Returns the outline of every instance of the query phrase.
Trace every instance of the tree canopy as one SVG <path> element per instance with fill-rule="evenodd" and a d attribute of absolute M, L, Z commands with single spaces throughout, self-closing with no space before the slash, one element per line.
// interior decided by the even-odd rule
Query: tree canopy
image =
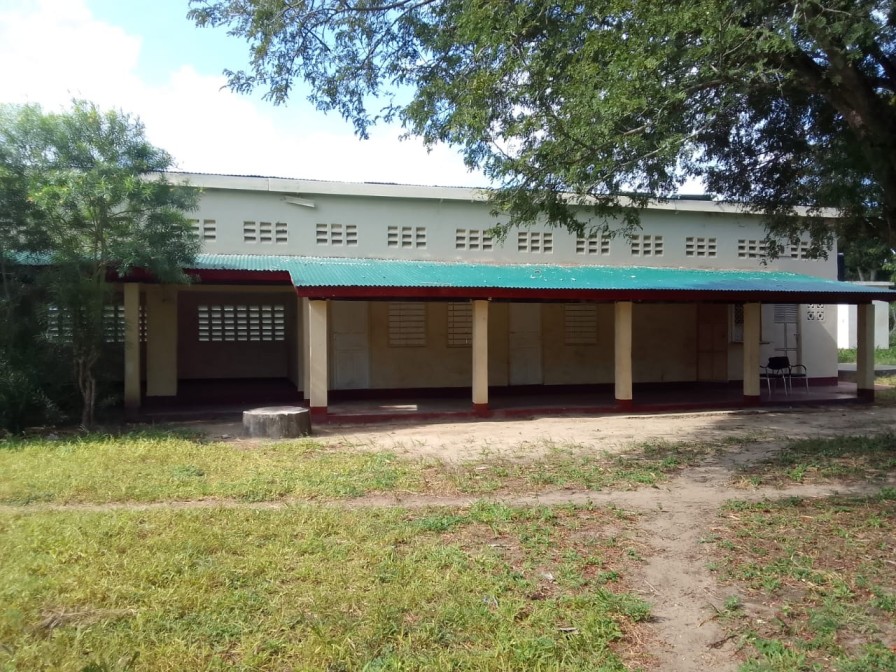
<path fill-rule="evenodd" d="M 2 318 L 21 311 L 21 292 L 10 291 L 19 276 L 16 266 L 39 266 L 39 285 L 42 298 L 64 322 L 60 331 L 65 333 L 76 382 L 83 397 L 82 425 L 92 425 L 97 391 L 96 368 L 104 351 L 106 328 L 105 306 L 111 301 L 109 280 L 136 267 L 148 270 L 161 281 L 184 281 L 183 269 L 198 253 L 198 242 L 186 213 L 198 206 L 197 190 L 186 185 L 170 183 L 162 174 L 174 164 L 170 155 L 147 141 L 140 121 L 119 111 L 104 111 L 85 101 L 75 101 L 68 111 L 49 113 L 34 105 L 0 107 L 0 281 L 3 287 Z M 0 361 L 11 353 L 0 352 Z"/>
<path fill-rule="evenodd" d="M 226 70 L 231 88 L 243 92 L 259 88 L 276 104 L 287 100 L 300 80 L 310 88 L 310 98 L 321 110 L 334 110 L 351 121 L 362 137 L 378 119 L 400 120 L 411 133 L 460 146 L 468 165 L 480 167 L 496 183 L 495 205 L 510 214 L 510 225 L 531 223 L 538 218 L 579 230 L 619 216 L 623 229 L 637 225 L 636 213 L 622 206 L 616 196 L 628 192 L 633 206 L 674 194 L 687 177 L 701 177 L 710 193 L 765 215 L 772 243 L 783 244 L 807 230 L 813 235 L 815 253 L 824 254 L 834 236 L 822 209 L 838 208 L 845 217 L 840 224 L 859 226 L 890 249 L 896 245 L 896 13 L 892 2 L 881 0 L 574 0 L 191 0 L 190 16 L 199 26 L 221 26 L 249 42 L 251 60 L 247 70 Z M 798 206 L 809 206 L 809 218 L 795 218 Z"/>

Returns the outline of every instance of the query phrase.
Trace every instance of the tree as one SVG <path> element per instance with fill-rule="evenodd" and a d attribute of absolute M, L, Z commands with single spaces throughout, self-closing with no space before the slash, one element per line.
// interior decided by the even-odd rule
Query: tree
<path fill-rule="evenodd" d="M 498 186 L 492 195 L 497 207 L 510 213 L 509 225 L 530 224 L 540 217 L 575 230 L 607 226 L 607 216 L 621 217 L 623 232 L 637 226 L 636 208 L 674 193 L 688 176 L 701 177 L 711 193 L 765 215 L 773 253 L 805 231 L 813 235 L 813 254 L 824 255 L 834 237 L 823 208 L 837 208 L 846 216 L 841 225 L 855 224 L 871 230 L 889 248 L 896 247 L 896 53 L 896 11 L 886 0 L 553 0 L 192 0 L 189 15 L 199 26 L 222 26 L 251 44 L 249 69 L 227 72 L 230 88 L 243 93 L 260 87 L 274 104 L 286 102 L 299 79 L 310 88 L 310 100 L 351 120 L 362 137 L 378 119 L 398 120 L 428 143 L 444 141 L 461 147 L 468 165 L 480 167 Z M 627 191 L 632 199 L 623 203 L 616 197 Z M 804 204 L 810 217 L 795 216 Z"/>
<path fill-rule="evenodd" d="M 172 167 L 171 155 L 147 142 L 141 122 L 119 111 L 103 111 L 86 101 L 74 101 L 69 111 L 45 114 L 38 106 L 6 107 L 0 117 L 0 155 L 6 175 L 17 176 L 9 184 L 19 189 L 13 196 L 15 218 L 0 233 L 0 258 L 15 259 L 15 252 L 40 254 L 47 300 L 62 318 L 69 345 L 75 380 L 82 398 L 82 426 L 93 426 L 97 387 L 97 365 L 104 350 L 105 308 L 111 297 L 111 280 L 137 267 L 148 270 L 161 281 L 184 281 L 183 269 L 198 252 L 198 243 L 185 213 L 197 207 L 197 191 L 186 185 L 170 183 L 162 173 Z"/>

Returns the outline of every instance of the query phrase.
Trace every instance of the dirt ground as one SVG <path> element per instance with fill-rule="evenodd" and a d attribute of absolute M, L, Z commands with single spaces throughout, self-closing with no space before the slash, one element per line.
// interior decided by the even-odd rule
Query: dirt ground
<path fill-rule="evenodd" d="M 650 639 L 658 670 L 666 672 L 690 672 L 694 670 L 735 671 L 740 666 L 734 639 L 727 637 L 714 618 L 728 595 L 707 568 L 710 546 L 700 542 L 708 533 L 721 505 L 733 497 L 753 500 L 791 496 L 818 497 L 835 494 L 862 493 L 879 489 L 882 484 L 800 485 L 784 489 L 764 488 L 732 492 L 731 477 L 737 467 L 769 457 L 788 439 L 896 431 L 896 408 L 847 406 L 788 410 L 587 417 L 565 416 L 534 419 L 415 424 L 411 422 L 361 426 L 332 425 L 316 428 L 315 434 L 320 440 L 364 450 L 388 450 L 410 457 L 434 457 L 451 462 L 495 456 L 531 458 L 556 446 L 585 450 L 619 451 L 631 444 L 654 440 L 717 442 L 726 448 L 699 466 L 687 469 L 663 487 L 632 491 L 586 492 L 563 490 L 503 499 L 509 503 L 526 504 L 590 503 L 612 505 L 642 513 L 640 533 L 651 550 L 634 581 L 637 590 L 653 605 Z M 404 497 L 366 497 L 351 506 L 462 506 L 472 502 L 472 498 Z M 203 425 L 202 429 L 212 437 L 243 443 L 239 423 Z M 751 439 L 746 446 L 731 446 L 735 438 Z M 888 483 L 896 486 L 896 474 L 889 474 Z"/>

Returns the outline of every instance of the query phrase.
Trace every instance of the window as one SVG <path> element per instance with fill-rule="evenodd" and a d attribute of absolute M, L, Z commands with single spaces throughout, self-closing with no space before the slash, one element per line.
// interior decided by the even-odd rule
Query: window
<path fill-rule="evenodd" d="M 593 304 L 564 304 L 564 344 L 569 345 L 586 345 L 597 344 L 597 306 Z"/>
<path fill-rule="evenodd" d="M 765 241 L 756 239 L 738 239 L 738 258 L 765 258 L 767 255 L 767 244 Z"/>
<path fill-rule="evenodd" d="M 208 219 L 198 220 L 200 219 L 191 219 L 190 221 L 192 224 L 195 235 L 200 241 L 209 242 L 216 242 L 216 220 Z"/>
<path fill-rule="evenodd" d="M 743 304 L 735 304 L 730 307 L 729 315 L 730 317 L 730 325 L 729 330 L 730 338 L 730 342 L 735 343 L 743 343 L 744 325 L 744 308 Z"/>
<path fill-rule="evenodd" d="M 814 321 L 821 322 L 825 321 L 825 314 L 826 306 L 823 304 L 806 304 L 806 317 L 808 321 Z"/>
<path fill-rule="evenodd" d="M 553 252 L 553 234 L 550 232 L 526 231 L 518 231 L 518 251 L 525 253 L 540 253 L 549 254 Z"/>
<path fill-rule="evenodd" d="M 808 256 L 810 245 L 809 241 L 801 240 L 795 245 L 790 245 L 790 257 L 793 259 L 808 259 Z"/>
<path fill-rule="evenodd" d="M 470 347 L 472 340 L 472 304 L 468 302 L 453 302 L 448 304 L 448 316 L 447 343 L 448 347 Z"/>
<path fill-rule="evenodd" d="M 269 244 L 273 243 L 284 244 L 288 242 L 287 224 L 285 222 L 243 221 L 243 240 L 247 243 L 256 243 Z"/>
<path fill-rule="evenodd" d="M 663 256 L 663 236 L 659 235 L 648 235 L 633 235 L 631 241 L 631 254 L 634 256 Z"/>
<path fill-rule="evenodd" d="M 388 226 L 387 233 L 387 247 L 411 249 L 411 248 L 422 249 L 426 248 L 426 227 L 398 226 Z"/>
<path fill-rule="evenodd" d="M 606 255 L 610 254 L 610 236 L 605 233 L 594 232 L 586 236 L 578 236 L 576 240 L 576 253 L 587 255 Z"/>
<path fill-rule="evenodd" d="M 423 347 L 426 343 L 425 304 L 420 302 L 395 302 L 388 305 L 388 343 L 390 347 Z"/>
<path fill-rule="evenodd" d="M 243 305 L 201 305 L 197 307 L 198 341 L 203 342 L 263 342 L 284 341 L 286 337 L 285 306 L 274 304 L 247 304 Z"/>
<path fill-rule="evenodd" d="M 686 256 L 703 257 L 717 257 L 717 245 L 716 238 L 692 237 L 685 238 L 685 252 Z"/>
<path fill-rule="evenodd" d="M 456 249 L 460 250 L 483 251 L 489 251 L 493 249 L 493 241 L 491 235 L 484 230 L 478 229 L 456 229 Z"/>
<path fill-rule="evenodd" d="M 105 304 L 103 311 L 103 331 L 105 343 L 116 343 L 123 344 L 125 340 L 125 314 L 123 304 Z M 68 311 L 54 306 L 49 306 L 47 316 L 47 339 L 63 343 L 71 343 L 72 337 L 72 324 Z M 138 315 L 138 325 L 139 341 L 146 342 L 146 319 L 144 306 L 140 305 Z"/>
<path fill-rule="evenodd" d="M 356 246 L 358 242 L 357 225 L 352 225 L 332 224 L 318 223 L 316 226 L 316 243 L 319 245 L 344 246 Z"/>

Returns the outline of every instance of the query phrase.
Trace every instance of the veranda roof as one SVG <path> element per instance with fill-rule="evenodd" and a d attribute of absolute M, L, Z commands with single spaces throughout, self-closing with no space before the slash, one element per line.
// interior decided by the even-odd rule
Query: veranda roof
<path fill-rule="evenodd" d="M 299 295 L 314 298 L 436 298 L 613 301 L 661 301 L 684 302 L 698 301 L 806 303 L 861 303 L 874 300 L 896 301 L 895 291 L 786 272 L 762 270 L 715 270 L 627 266 L 461 263 L 431 261 L 358 258 L 200 254 L 192 269 L 202 282 L 291 282 Z"/>

